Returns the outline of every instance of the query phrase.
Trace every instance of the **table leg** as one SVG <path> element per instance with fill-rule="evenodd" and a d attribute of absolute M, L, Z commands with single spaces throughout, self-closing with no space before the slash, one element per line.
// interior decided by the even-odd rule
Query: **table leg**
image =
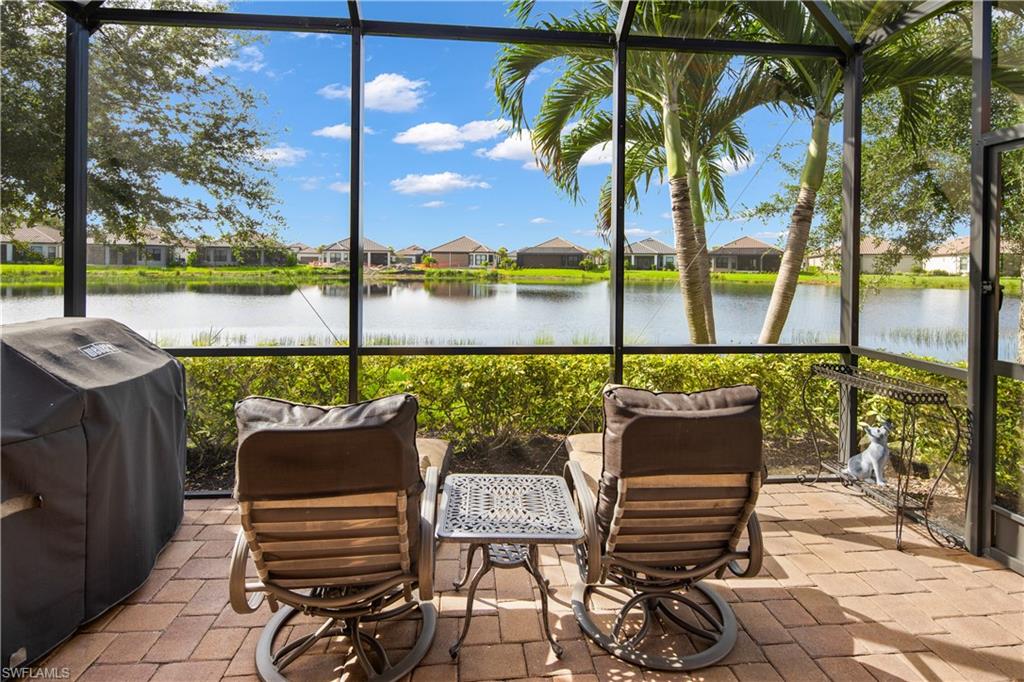
<path fill-rule="evenodd" d="M 467 563 L 464 575 L 458 580 L 453 583 L 453 587 L 455 591 L 459 590 L 466 584 L 470 577 L 475 556 L 476 553 L 482 546 L 478 544 L 471 544 L 468 549 L 467 554 Z"/>
<path fill-rule="evenodd" d="M 472 616 L 474 599 L 477 588 L 480 581 L 487 572 L 491 570 L 492 565 L 485 547 L 482 553 L 482 564 L 471 580 L 467 597 L 466 608 L 463 626 L 459 638 L 449 649 L 449 654 L 453 659 L 457 657 L 462 644 L 468 632 Z M 482 548 L 482 545 L 471 545 L 470 550 L 470 557 L 476 548 Z"/>
<path fill-rule="evenodd" d="M 539 569 L 537 545 L 531 545 L 528 556 L 525 560 L 525 567 L 527 571 L 534 579 L 540 589 L 540 593 L 542 612 L 541 614 L 543 630 L 548 641 L 557 658 L 560 658 L 564 652 L 563 648 L 555 639 L 550 630 L 548 614 L 548 599 L 549 581 L 544 578 Z"/>

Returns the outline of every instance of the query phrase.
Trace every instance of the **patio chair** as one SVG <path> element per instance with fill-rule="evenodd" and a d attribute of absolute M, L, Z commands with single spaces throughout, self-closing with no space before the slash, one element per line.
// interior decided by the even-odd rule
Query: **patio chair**
<path fill-rule="evenodd" d="M 274 614 L 265 627 L 256 649 L 257 669 L 262 680 L 283 680 L 282 670 L 323 638 L 343 637 L 370 680 L 397 680 L 410 673 L 427 652 L 435 633 L 437 612 L 432 600 L 436 499 L 441 471 L 447 468 L 448 443 L 416 438 L 417 400 L 404 394 L 336 408 L 303 405 L 262 397 L 245 398 L 235 406 L 240 441 L 237 450 L 235 498 L 239 504 L 241 529 L 237 537 L 230 572 L 230 603 L 237 613 L 252 613 L 266 600 Z M 394 663 L 378 640 L 363 626 L 412 616 L 419 610 L 420 632 L 413 647 Z M 275 640 L 292 618 L 300 613 L 325 620 L 315 631 L 274 649 Z M 250 556 L 257 577 L 246 576 Z"/>
<path fill-rule="evenodd" d="M 722 577 L 727 570 L 738 576 L 754 576 L 760 571 L 763 551 L 760 530 L 754 508 L 764 473 L 758 390 L 751 386 L 738 386 L 690 394 L 655 393 L 627 387 L 607 386 L 604 393 L 604 433 L 582 434 L 568 438 L 569 458 L 564 473 L 583 520 L 587 540 L 576 548 L 580 579 L 573 592 L 572 605 L 577 622 L 588 637 L 615 657 L 645 668 L 680 672 L 709 666 L 727 656 L 737 641 L 736 618 L 726 601 L 701 580 L 710 576 Z M 594 594 L 609 589 L 627 594 L 615 618 L 603 618 L 591 612 Z M 642 649 L 645 638 L 658 629 L 674 634 L 665 624 L 683 632 L 691 641 L 680 641 L 676 652 L 664 646 L 672 637 L 660 639 L 661 650 Z"/>

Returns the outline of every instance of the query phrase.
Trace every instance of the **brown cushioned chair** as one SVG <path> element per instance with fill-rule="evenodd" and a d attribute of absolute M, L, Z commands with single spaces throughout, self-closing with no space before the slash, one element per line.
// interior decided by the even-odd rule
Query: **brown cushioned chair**
<path fill-rule="evenodd" d="M 235 408 L 239 434 L 235 494 L 241 512 L 241 527 L 233 554 L 230 578 L 230 601 L 236 613 L 252 613 L 265 598 L 275 614 L 265 627 L 256 650 L 257 669 L 262 680 L 282 680 L 281 670 L 324 637 L 347 637 L 352 652 L 371 679 L 396 680 L 410 673 L 428 651 L 435 632 L 437 615 L 432 599 L 436 500 L 441 470 L 446 469 L 448 447 L 444 441 L 416 440 L 417 400 L 405 394 L 339 407 L 310 406 L 262 397 L 244 398 Z M 359 626 L 408 615 L 418 609 L 421 620 L 418 642 L 394 664 L 379 642 Z M 311 635 L 296 639 L 273 651 L 279 631 L 299 612 L 326 619 Z M 255 565 L 256 580 L 245 576 L 249 557 Z"/>
<path fill-rule="evenodd" d="M 737 625 L 730 606 L 701 579 L 714 575 L 721 577 L 727 569 L 736 575 L 753 576 L 759 572 L 762 558 L 761 536 L 754 509 L 763 474 L 760 394 L 753 386 L 738 386 L 690 394 L 659 393 L 611 385 L 604 392 L 604 433 L 572 435 L 567 442 L 570 459 L 564 473 L 584 521 L 587 539 L 577 552 L 581 578 L 573 593 L 573 609 L 580 626 L 593 641 L 616 657 L 643 667 L 670 671 L 703 668 L 727 656 L 735 644 Z M 697 653 L 686 655 L 660 655 L 640 648 L 657 617 L 687 632 Z M 604 582 L 625 589 L 629 595 L 608 631 L 598 627 L 589 610 L 593 591 Z M 641 619 L 634 633 L 624 634 L 629 615 L 636 608 Z"/>

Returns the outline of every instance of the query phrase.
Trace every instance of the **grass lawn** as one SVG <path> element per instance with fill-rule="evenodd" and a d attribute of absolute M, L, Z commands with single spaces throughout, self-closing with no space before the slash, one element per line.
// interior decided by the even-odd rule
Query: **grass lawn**
<path fill-rule="evenodd" d="M 135 284 L 169 282 L 220 284 L 263 284 L 284 285 L 342 279 L 347 279 L 347 270 L 299 265 L 287 267 L 247 266 L 160 268 L 88 265 L 87 269 L 89 282 L 112 284 Z M 552 283 L 579 284 L 608 280 L 608 271 L 584 271 L 576 269 L 537 268 L 488 270 L 476 269 L 433 269 L 426 271 L 425 277 L 429 280 L 513 281 L 523 283 Z M 867 274 L 861 277 L 862 288 L 912 288 L 967 289 L 969 284 L 967 276 L 902 274 L 880 275 Z M 62 284 L 63 267 L 59 265 L 37 264 L 5 264 L 0 267 L 0 281 L 8 285 L 51 286 Z M 776 278 L 775 273 L 712 273 L 712 281 L 733 284 L 772 285 Z M 670 283 L 677 281 L 678 275 L 675 271 L 626 270 L 626 280 L 635 283 Z M 839 275 L 834 273 L 805 273 L 800 276 L 800 284 L 840 286 Z M 1003 283 L 1007 294 L 1017 296 L 1021 294 L 1021 279 L 1004 277 Z M 389 278 L 387 272 L 371 275 L 384 280 Z M 423 276 L 415 272 L 411 277 L 417 279 Z M 410 278 L 409 275 L 396 275 L 396 278 Z"/>
<path fill-rule="evenodd" d="M 298 282 L 305 283 L 347 277 L 347 271 L 330 268 L 313 268 L 307 265 L 300 265 L 285 267 L 247 266 L 199 267 L 150 267 L 87 265 L 87 278 L 89 282 L 109 284 L 132 284 L 172 282 L 222 284 L 290 284 Z M 5 264 L 0 267 L 0 278 L 5 284 L 48 285 L 61 284 L 63 280 L 63 266 L 47 264 Z"/>

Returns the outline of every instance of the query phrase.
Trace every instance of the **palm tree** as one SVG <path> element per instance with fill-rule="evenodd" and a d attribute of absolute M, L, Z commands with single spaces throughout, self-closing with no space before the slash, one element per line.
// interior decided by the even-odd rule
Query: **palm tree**
<path fill-rule="evenodd" d="M 777 343 L 784 327 L 796 289 L 814 214 L 817 193 L 821 186 L 827 161 L 829 128 L 841 112 L 842 74 L 836 62 L 820 59 L 784 59 L 775 61 L 772 68 L 783 93 L 780 99 L 811 120 L 811 132 L 800 180 L 800 185 L 788 228 L 786 246 L 760 336 L 759 343 Z M 912 142 L 916 132 L 928 120 L 932 89 L 943 78 L 971 76 L 969 42 L 929 41 L 917 30 L 907 30 L 869 54 L 865 62 L 863 97 L 895 88 L 901 97 L 902 113 L 898 128 Z M 810 44 L 828 43 L 831 39 L 806 12 L 798 0 L 768 0 L 761 2 L 745 2 L 744 7 L 757 21 L 766 37 L 774 41 Z M 857 27 L 853 37 L 859 41 L 874 28 L 891 22 L 907 7 L 902 3 L 876 2 L 868 0 L 846 0 L 831 3 L 832 9 L 847 27 Z M 995 67 L 994 77 L 1015 92 L 1024 91 L 1024 75 Z"/>
<path fill-rule="evenodd" d="M 714 343 L 715 331 L 705 230 L 705 210 L 725 206 L 723 163 L 737 164 L 749 160 L 749 143 L 736 121 L 746 112 L 777 97 L 777 85 L 762 69 L 749 65 L 736 71 L 729 56 L 680 54 L 671 52 L 634 52 L 627 66 L 627 111 L 626 196 L 634 205 L 653 179 L 666 180 L 669 187 L 677 267 L 691 342 Z M 530 75 L 547 62 L 557 61 L 564 67 L 544 97 L 530 134 L 537 160 L 556 185 L 575 199 L 580 193 L 578 171 L 585 153 L 611 143 L 613 123 L 610 113 L 600 107 L 612 93 L 612 68 L 606 51 L 550 45 L 504 45 L 494 70 L 498 103 L 520 131 L 528 126 L 522 96 Z M 632 30 L 638 33 L 697 36 L 725 33 L 738 19 L 735 2 L 692 2 L 685 5 L 652 1 L 639 3 Z M 618 15 L 618 2 L 578 13 L 566 18 L 549 17 L 538 23 L 544 29 L 611 32 Z M 598 212 L 598 227 L 606 232 L 611 224 L 610 177 L 602 188 Z M 513 2 L 513 8 L 523 20 L 529 15 L 530 2 Z"/>

